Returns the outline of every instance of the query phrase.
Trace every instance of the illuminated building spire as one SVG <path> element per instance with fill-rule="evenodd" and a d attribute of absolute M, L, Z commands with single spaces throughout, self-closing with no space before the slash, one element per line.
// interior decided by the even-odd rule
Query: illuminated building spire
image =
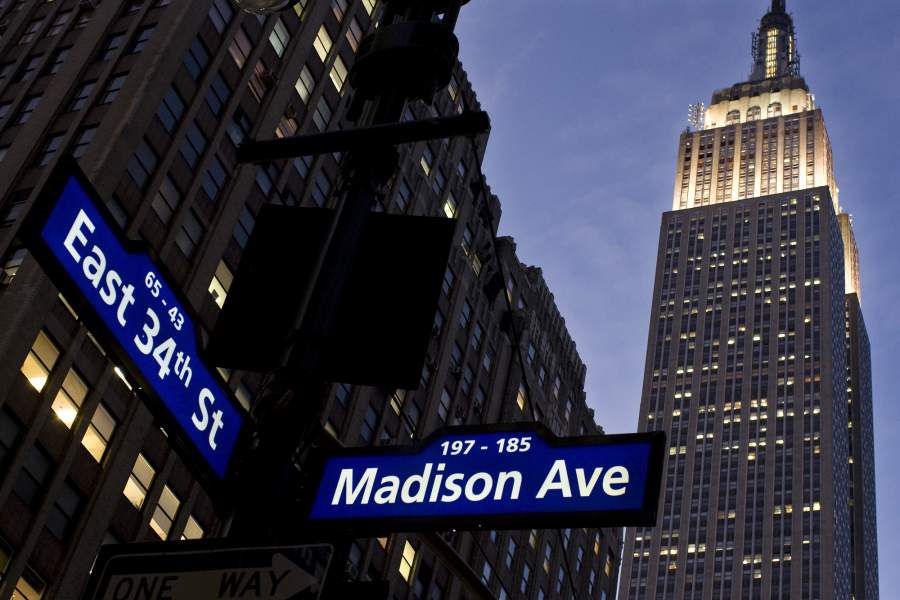
<path fill-rule="evenodd" d="M 796 38 L 792 17 L 786 12 L 786 0 L 773 0 L 770 11 L 763 16 L 758 33 L 754 34 L 753 52 L 754 66 L 749 80 L 755 81 L 799 74 L 799 56 L 796 49 Z"/>

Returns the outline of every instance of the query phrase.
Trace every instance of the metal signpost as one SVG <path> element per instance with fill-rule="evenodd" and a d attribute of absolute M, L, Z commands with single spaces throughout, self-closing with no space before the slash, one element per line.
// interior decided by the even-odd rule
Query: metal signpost
<path fill-rule="evenodd" d="M 315 490 L 307 516 L 313 525 L 338 530 L 346 528 L 369 533 L 422 530 L 602 526 L 650 526 L 655 524 L 666 438 L 660 433 L 558 438 L 537 422 L 513 424 L 448 428 L 435 433 L 416 448 L 342 449 L 320 456 Z"/>
<path fill-rule="evenodd" d="M 166 409 L 158 416 L 168 422 L 174 422 L 193 450 L 219 479 L 224 478 L 239 434 L 245 422 L 245 414 L 215 373 L 201 358 L 196 328 L 187 305 L 152 256 L 146 244 L 125 239 L 73 159 L 62 161 L 45 186 L 23 229 L 31 251 L 92 329 L 102 333 L 116 356 L 127 364 L 127 373 L 138 381 L 144 392 Z"/>
<path fill-rule="evenodd" d="M 313 600 L 321 597 L 324 579 L 334 556 L 334 547 L 328 544 L 316 544 L 281 546 L 223 547 L 216 542 L 193 541 L 145 544 L 103 545 L 94 568 L 92 579 L 84 600 L 189 600 L 210 599 L 223 600 L 245 598 L 276 600 Z"/>

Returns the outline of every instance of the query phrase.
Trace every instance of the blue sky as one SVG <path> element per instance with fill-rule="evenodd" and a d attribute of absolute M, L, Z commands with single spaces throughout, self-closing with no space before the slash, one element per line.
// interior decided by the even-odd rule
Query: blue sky
<path fill-rule="evenodd" d="M 608 433 L 636 430 L 660 215 L 670 208 L 678 137 L 685 124 L 688 104 L 709 101 L 712 91 L 746 79 L 750 68 L 750 36 L 770 3 L 762 0 L 474 0 L 464 8 L 459 25 L 461 56 L 483 106 L 492 115 L 493 131 L 485 166 L 488 181 L 503 203 L 502 234 L 515 236 L 522 261 L 541 266 L 588 368 L 587 398 Z M 889 567 L 900 555 L 900 518 L 892 509 L 900 492 L 900 472 L 894 458 L 900 451 L 900 406 L 897 402 L 896 361 L 900 351 L 900 252 L 895 241 L 900 215 L 900 3 L 883 0 L 787 0 L 797 28 L 802 71 L 823 110 L 833 146 L 842 206 L 852 214 L 861 254 L 863 308 L 872 343 L 875 402 L 880 574 L 883 597 L 900 588 L 900 572 Z"/>

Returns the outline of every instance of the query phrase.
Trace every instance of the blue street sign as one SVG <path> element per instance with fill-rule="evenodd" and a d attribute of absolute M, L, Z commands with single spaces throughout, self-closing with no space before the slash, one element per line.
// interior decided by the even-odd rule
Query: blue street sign
<path fill-rule="evenodd" d="M 33 209 L 27 229 L 31 231 L 32 249 L 53 280 L 81 310 L 87 309 L 90 323 L 99 323 L 105 338 L 115 345 L 116 354 L 127 360 L 129 373 L 163 404 L 171 417 L 213 471 L 220 477 L 224 477 L 245 417 L 212 370 L 203 361 L 198 351 L 197 330 L 178 294 L 147 253 L 133 250 L 131 242 L 124 241 L 94 199 L 97 195 L 73 163 L 65 163 L 46 186 L 39 205 Z"/>
<path fill-rule="evenodd" d="M 313 522 L 358 526 L 367 524 L 393 530 L 454 528 L 613 525 L 655 525 L 665 438 L 661 433 L 571 438 L 557 438 L 538 424 L 521 424 L 446 429 L 431 436 L 417 448 L 395 448 L 341 451 L 322 458 L 320 475 L 308 518 Z"/>

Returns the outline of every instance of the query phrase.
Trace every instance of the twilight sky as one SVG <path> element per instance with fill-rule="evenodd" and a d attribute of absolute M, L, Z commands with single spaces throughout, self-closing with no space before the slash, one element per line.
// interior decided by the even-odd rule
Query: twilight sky
<path fill-rule="evenodd" d="M 474 0 L 463 9 L 458 29 L 463 60 L 483 107 L 491 113 L 493 129 L 485 166 L 488 181 L 503 203 L 502 234 L 515 236 L 521 260 L 541 267 L 587 366 L 587 399 L 608 433 L 636 430 L 660 217 L 671 205 L 678 134 L 685 127 L 688 103 L 710 100 L 712 91 L 746 79 L 750 69 L 750 35 L 771 3 L 763 0 Z M 833 146 L 842 206 L 852 214 L 861 254 L 863 308 L 872 344 L 875 404 L 881 594 L 888 599 L 900 585 L 900 572 L 890 565 L 900 557 L 900 517 L 895 509 L 900 491 L 900 469 L 894 461 L 900 450 L 900 406 L 895 400 L 898 384 L 893 378 L 900 349 L 900 252 L 896 240 L 900 211 L 900 3 L 888 0 L 787 0 L 798 30 L 801 70 L 823 110 Z"/>

